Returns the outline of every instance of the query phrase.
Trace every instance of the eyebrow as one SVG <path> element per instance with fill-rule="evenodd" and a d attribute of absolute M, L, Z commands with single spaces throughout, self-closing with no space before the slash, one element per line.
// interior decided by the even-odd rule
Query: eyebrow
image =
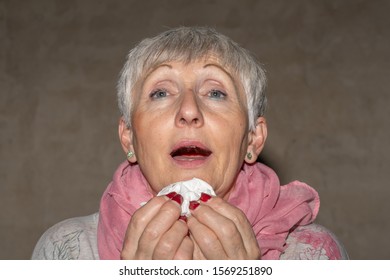
<path fill-rule="evenodd" d="M 232 74 L 230 73 L 220 65 L 219 64 L 209 63 L 210 64 L 206 64 L 203 68 L 212 67 L 216 67 L 221 70 L 231 79 L 234 84 L 235 84 L 236 81 L 235 80 Z"/>
<path fill-rule="evenodd" d="M 242 88 L 242 85 L 239 79 L 238 82 L 231 73 L 230 73 L 224 68 L 221 65 L 213 63 L 208 63 L 210 64 L 207 64 L 203 67 L 204 69 L 208 67 L 215 67 L 219 69 L 225 73 L 230 79 L 231 80 L 236 91 L 238 94 L 240 91 L 240 84 Z M 247 98 L 246 96 L 245 94 L 245 98 Z"/>
<path fill-rule="evenodd" d="M 209 67 L 215 67 L 219 69 L 225 73 L 230 79 L 233 82 L 234 86 L 238 92 L 237 84 L 236 86 L 236 80 L 235 80 L 233 75 L 226 70 L 225 68 L 218 64 L 213 63 L 209 63 L 205 65 L 204 64 L 203 69 L 205 69 Z M 171 65 L 168 63 L 162 63 L 164 64 L 160 64 L 155 67 L 151 68 L 142 80 L 144 81 L 154 72 L 158 69 L 161 68 L 166 67 L 170 69 L 173 69 L 172 65 Z"/>
<path fill-rule="evenodd" d="M 169 64 L 165 63 L 161 64 L 160 64 L 155 67 L 151 68 L 145 75 L 142 79 L 144 81 L 155 71 L 160 68 L 164 67 L 168 67 L 170 69 L 174 68 Z"/>

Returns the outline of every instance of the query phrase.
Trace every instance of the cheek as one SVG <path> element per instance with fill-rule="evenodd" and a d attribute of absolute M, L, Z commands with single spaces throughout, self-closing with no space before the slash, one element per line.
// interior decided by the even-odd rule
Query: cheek
<path fill-rule="evenodd" d="M 233 119 L 226 121 L 220 130 L 221 132 L 221 145 L 225 146 L 229 146 L 232 151 L 236 152 L 241 151 L 243 147 L 246 147 L 248 141 L 247 140 L 247 135 L 248 125 L 244 122 L 246 121 L 237 121 L 238 117 L 237 119 Z M 228 141 L 226 140 L 229 139 Z"/>
<path fill-rule="evenodd" d="M 135 112 L 132 117 L 134 130 L 137 132 L 137 136 L 142 137 L 152 137 L 158 134 L 162 134 L 163 131 L 167 129 L 166 126 L 168 125 L 169 121 L 166 113 L 161 110 L 155 109 L 156 110 L 145 109 L 141 108 L 141 109 Z"/>
<path fill-rule="evenodd" d="M 172 129 L 169 118 L 157 111 L 153 112 L 145 112 L 134 114 L 134 147 L 137 157 L 137 161 L 140 167 L 148 181 L 154 189 L 164 183 L 160 179 L 170 173 L 168 169 L 167 161 L 169 163 L 170 140 L 172 137 Z"/>
<path fill-rule="evenodd" d="M 229 173 L 236 173 L 241 167 L 245 156 L 248 143 L 247 132 L 247 125 L 243 122 L 239 122 L 231 120 L 221 123 L 220 123 L 218 131 L 219 131 L 215 136 L 214 141 L 219 155 L 218 158 L 218 163 L 215 169 L 224 174 Z"/>
<path fill-rule="evenodd" d="M 152 122 L 147 122 L 149 123 L 142 124 L 134 128 L 134 148 L 139 151 L 139 156 L 151 154 L 155 154 L 156 150 L 161 150 L 162 146 L 164 146 L 165 141 L 164 140 L 164 128 L 160 125 L 156 125 Z"/>

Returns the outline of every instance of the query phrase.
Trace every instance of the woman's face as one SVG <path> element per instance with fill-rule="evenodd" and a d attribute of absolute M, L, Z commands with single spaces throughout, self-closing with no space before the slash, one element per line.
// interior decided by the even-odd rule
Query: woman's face
<path fill-rule="evenodd" d="M 156 193 L 169 184 L 179 181 L 187 180 L 197 177 L 209 183 L 214 189 L 218 195 L 224 197 L 228 194 L 242 165 L 248 145 L 248 123 L 246 99 L 242 86 L 238 79 L 220 65 L 216 59 L 208 58 L 187 64 L 180 62 L 169 62 L 162 64 L 148 72 L 134 92 L 134 105 L 132 113 L 132 127 L 130 133 L 130 137 L 138 164 L 151 187 Z"/>

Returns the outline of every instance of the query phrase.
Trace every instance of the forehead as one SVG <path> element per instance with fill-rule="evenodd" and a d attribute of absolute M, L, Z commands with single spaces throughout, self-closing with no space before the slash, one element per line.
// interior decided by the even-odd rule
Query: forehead
<path fill-rule="evenodd" d="M 227 65 L 220 60 L 217 56 L 207 56 L 188 61 L 186 60 L 175 60 L 157 61 L 153 64 L 148 67 L 149 68 L 144 69 L 143 74 L 138 80 L 145 81 L 150 75 L 156 71 L 160 72 L 160 69 L 167 70 L 173 70 L 176 68 L 184 66 L 189 68 L 194 67 L 198 70 L 212 71 L 216 72 L 220 72 L 224 74 L 231 79 L 233 83 L 237 84 L 241 84 L 241 82 L 236 74 L 232 69 L 232 68 Z"/>

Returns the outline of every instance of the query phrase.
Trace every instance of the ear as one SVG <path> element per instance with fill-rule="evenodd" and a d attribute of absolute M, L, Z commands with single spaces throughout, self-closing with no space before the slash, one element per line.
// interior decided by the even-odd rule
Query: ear
<path fill-rule="evenodd" d="M 134 154 L 133 139 L 133 133 L 131 129 L 127 126 L 126 122 L 122 116 L 119 120 L 118 130 L 119 136 L 119 137 L 123 150 L 127 156 L 129 152 L 133 152 Z M 128 158 L 127 158 L 129 162 L 133 163 L 137 162 L 136 156 L 135 153 L 132 157 Z"/>
<path fill-rule="evenodd" d="M 260 117 L 256 120 L 255 129 L 250 131 L 248 137 L 248 144 L 247 153 L 245 157 L 245 161 L 250 164 L 254 163 L 257 159 L 264 147 L 265 142 L 267 137 L 267 126 L 266 121 L 264 117 Z"/>

